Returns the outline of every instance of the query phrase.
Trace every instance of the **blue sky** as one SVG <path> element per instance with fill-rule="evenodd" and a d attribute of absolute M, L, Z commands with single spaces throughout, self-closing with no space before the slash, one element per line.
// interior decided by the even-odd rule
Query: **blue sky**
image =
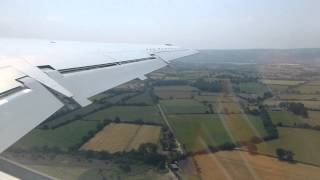
<path fill-rule="evenodd" d="M 314 0 L 186 0 L 106 0 L 102 1 L 94 0 L 87 1 L 79 0 L 64 1 L 60 0 L 30 0 L 26 1 L 8 0 L 0 0 L 0 37 L 43 38 L 53 40 L 75 40 L 132 43 L 145 43 L 160 44 L 169 43 L 192 48 L 235 49 L 258 48 L 305 48 L 320 47 L 320 0 Z"/>

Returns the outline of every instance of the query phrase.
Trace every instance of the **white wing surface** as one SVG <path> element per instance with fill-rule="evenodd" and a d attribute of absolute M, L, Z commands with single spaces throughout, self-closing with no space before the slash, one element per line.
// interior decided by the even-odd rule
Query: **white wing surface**
<path fill-rule="evenodd" d="M 144 75 L 161 68 L 167 65 L 172 60 L 197 53 L 197 51 L 177 47 L 169 45 L 143 45 L 121 44 L 90 43 L 88 42 L 69 42 L 63 41 L 53 42 L 41 40 L 0 39 L 0 152 L 2 152 L 31 130 L 65 105 L 63 99 L 68 99 L 77 102 L 80 106 L 85 106 L 92 103 L 87 99 L 97 94 L 134 79 L 139 78 L 144 79 Z"/>

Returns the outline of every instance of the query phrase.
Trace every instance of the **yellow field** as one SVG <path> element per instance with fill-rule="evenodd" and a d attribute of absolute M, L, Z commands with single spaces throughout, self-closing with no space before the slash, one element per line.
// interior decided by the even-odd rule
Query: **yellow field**
<path fill-rule="evenodd" d="M 134 138 L 129 144 L 127 148 L 127 150 L 136 149 L 138 149 L 141 144 L 150 142 L 151 143 L 156 143 L 159 141 L 160 133 L 161 128 L 157 126 L 142 125 L 138 132 Z"/>
<path fill-rule="evenodd" d="M 292 164 L 285 162 L 280 161 L 274 158 L 261 155 L 251 155 L 246 152 L 236 151 L 226 151 L 212 154 L 194 155 L 194 163 L 198 170 L 198 173 L 202 180 L 210 180 L 219 179 L 217 180 L 230 179 L 244 180 L 257 179 L 271 180 L 278 179 L 289 179 L 294 180 L 309 179 L 307 180 L 318 179 L 320 176 L 320 168 L 313 166 L 298 163 Z"/>
<path fill-rule="evenodd" d="M 262 138 L 262 137 L 266 136 L 266 132 L 260 120 L 252 116 L 248 116 L 244 114 L 231 114 L 227 115 L 225 114 L 220 117 L 224 119 L 223 120 L 225 127 L 229 133 L 229 134 L 234 142 L 247 141 L 248 141 L 253 137 L 258 137 Z"/>
<path fill-rule="evenodd" d="M 232 96 L 226 96 L 220 95 L 217 99 L 217 105 L 218 113 L 229 114 L 241 113 L 242 111 L 240 106 L 237 101 L 236 97 Z"/>
<path fill-rule="evenodd" d="M 308 111 L 308 115 L 310 116 L 306 119 L 306 122 L 313 126 L 318 125 L 320 125 L 320 112 L 318 111 Z"/>
<path fill-rule="evenodd" d="M 219 103 L 221 102 L 217 103 L 217 105 L 218 113 L 229 114 L 238 114 L 242 112 L 240 108 L 240 105 L 236 103 L 231 102 L 229 103 Z"/>
<path fill-rule="evenodd" d="M 112 123 L 107 126 L 81 147 L 81 149 L 87 150 L 100 151 L 107 151 L 113 153 L 123 151 L 129 151 L 133 149 L 138 149 L 141 144 L 146 143 L 158 143 L 160 135 L 161 128 L 158 126 L 145 125 L 125 124 L 118 124 Z"/>
<path fill-rule="evenodd" d="M 285 85 L 289 86 L 298 85 L 304 83 L 304 81 L 287 80 L 273 80 L 265 79 L 261 81 L 264 82 L 262 83 L 269 85 L 269 84 L 276 85 Z"/>

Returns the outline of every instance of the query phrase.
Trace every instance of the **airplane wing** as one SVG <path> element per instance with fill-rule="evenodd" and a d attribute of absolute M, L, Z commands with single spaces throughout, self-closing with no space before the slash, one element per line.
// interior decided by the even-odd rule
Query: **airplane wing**
<path fill-rule="evenodd" d="M 146 74 L 166 66 L 172 60 L 197 53 L 197 51 L 185 49 L 170 45 L 146 45 L 116 44 L 58 41 L 58 42 L 39 40 L 0 39 L 0 153 L 6 149 L 42 122 L 71 101 L 81 106 L 87 106 L 92 102 L 88 98 L 124 83 L 137 78 L 144 79 Z"/>

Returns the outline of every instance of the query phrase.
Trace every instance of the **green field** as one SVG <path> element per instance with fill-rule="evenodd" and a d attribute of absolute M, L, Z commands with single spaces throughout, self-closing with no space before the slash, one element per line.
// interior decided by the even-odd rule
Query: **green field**
<path fill-rule="evenodd" d="M 170 91 L 168 90 L 177 91 L 198 91 L 198 89 L 194 87 L 190 86 L 183 85 L 179 86 L 158 86 L 154 87 L 154 90 L 157 91 Z"/>
<path fill-rule="evenodd" d="M 161 121 L 161 116 L 160 116 L 157 108 L 153 106 L 113 106 L 113 107 L 99 111 L 96 112 L 86 117 L 86 119 L 92 120 L 96 120 L 100 121 L 105 119 L 107 118 L 111 119 L 115 119 L 115 117 L 119 117 L 121 121 L 127 121 L 142 120 L 146 122 L 151 122 L 160 123 Z"/>
<path fill-rule="evenodd" d="M 282 123 L 282 125 L 292 126 L 296 124 L 300 124 L 304 122 L 302 118 L 301 117 L 294 114 L 290 112 L 269 112 L 271 119 L 273 123 L 273 124 L 277 125 L 278 123 Z"/>
<path fill-rule="evenodd" d="M 296 90 L 303 94 L 316 94 L 320 93 L 320 86 L 308 85 L 304 85 L 300 86 L 294 89 Z"/>
<path fill-rule="evenodd" d="M 75 120 L 75 119 L 76 117 L 80 117 L 84 119 L 86 119 L 85 117 L 86 115 L 94 110 L 99 108 L 103 106 L 103 105 L 98 103 L 94 103 L 87 106 L 68 113 L 66 114 L 46 122 L 42 123 L 39 127 L 43 127 L 46 126 L 50 128 L 53 128 L 60 124 L 65 123 L 65 122 Z M 80 120 L 78 119 L 76 119 L 76 120 Z"/>
<path fill-rule="evenodd" d="M 110 103 L 118 103 L 124 100 L 125 99 L 132 97 L 137 94 L 135 93 L 124 93 L 108 98 L 106 101 Z"/>
<path fill-rule="evenodd" d="M 208 107 L 197 101 L 190 99 L 176 99 L 172 100 L 161 100 L 160 103 L 163 108 L 167 114 L 202 114 L 206 113 L 207 110 L 208 112 Z"/>
<path fill-rule="evenodd" d="M 45 146 L 52 147 L 58 147 L 63 150 L 67 150 L 68 148 L 73 146 L 81 142 L 83 136 L 87 135 L 90 130 L 95 130 L 98 123 L 97 121 L 76 121 L 52 130 L 50 129 L 46 130 L 38 129 L 33 130 L 16 143 L 13 147 L 21 149 L 29 149 L 33 147 L 41 147 Z"/>
<path fill-rule="evenodd" d="M 240 92 L 244 93 L 255 94 L 260 95 L 260 96 L 264 94 L 264 93 L 268 91 L 268 87 L 265 85 L 261 83 L 249 82 L 247 83 L 241 83 L 239 84 Z"/>
<path fill-rule="evenodd" d="M 195 98 L 197 101 L 202 102 L 213 102 L 218 101 L 219 95 L 196 95 Z"/>
<path fill-rule="evenodd" d="M 270 154 L 271 155 L 275 155 L 275 150 L 278 148 L 283 148 L 291 151 L 295 154 L 294 159 L 300 161 L 320 165 L 320 158 L 319 154 L 320 150 L 320 132 L 318 131 L 305 129 L 291 128 L 278 128 L 279 134 L 279 139 L 274 140 L 265 142 L 258 145 L 258 151 L 262 153 Z"/>
<path fill-rule="evenodd" d="M 199 115 L 192 115 L 168 115 L 170 125 L 173 127 L 174 133 L 178 139 L 185 147 L 189 152 L 194 152 L 205 149 L 209 146 L 218 146 L 222 144 L 228 142 L 232 142 L 220 119 L 218 115 L 205 115 L 207 114 Z"/>
<path fill-rule="evenodd" d="M 147 91 L 143 92 L 144 93 L 138 95 L 131 98 L 126 101 L 127 104 L 142 104 L 153 105 L 153 103 L 154 105 L 153 100 L 150 94 L 150 91 Z"/>
<path fill-rule="evenodd" d="M 288 80 L 276 80 L 268 79 L 264 79 L 261 81 L 265 84 L 280 85 L 284 85 L 291 86 L 298 85 L 304 83 L 304 81 Z"/>

